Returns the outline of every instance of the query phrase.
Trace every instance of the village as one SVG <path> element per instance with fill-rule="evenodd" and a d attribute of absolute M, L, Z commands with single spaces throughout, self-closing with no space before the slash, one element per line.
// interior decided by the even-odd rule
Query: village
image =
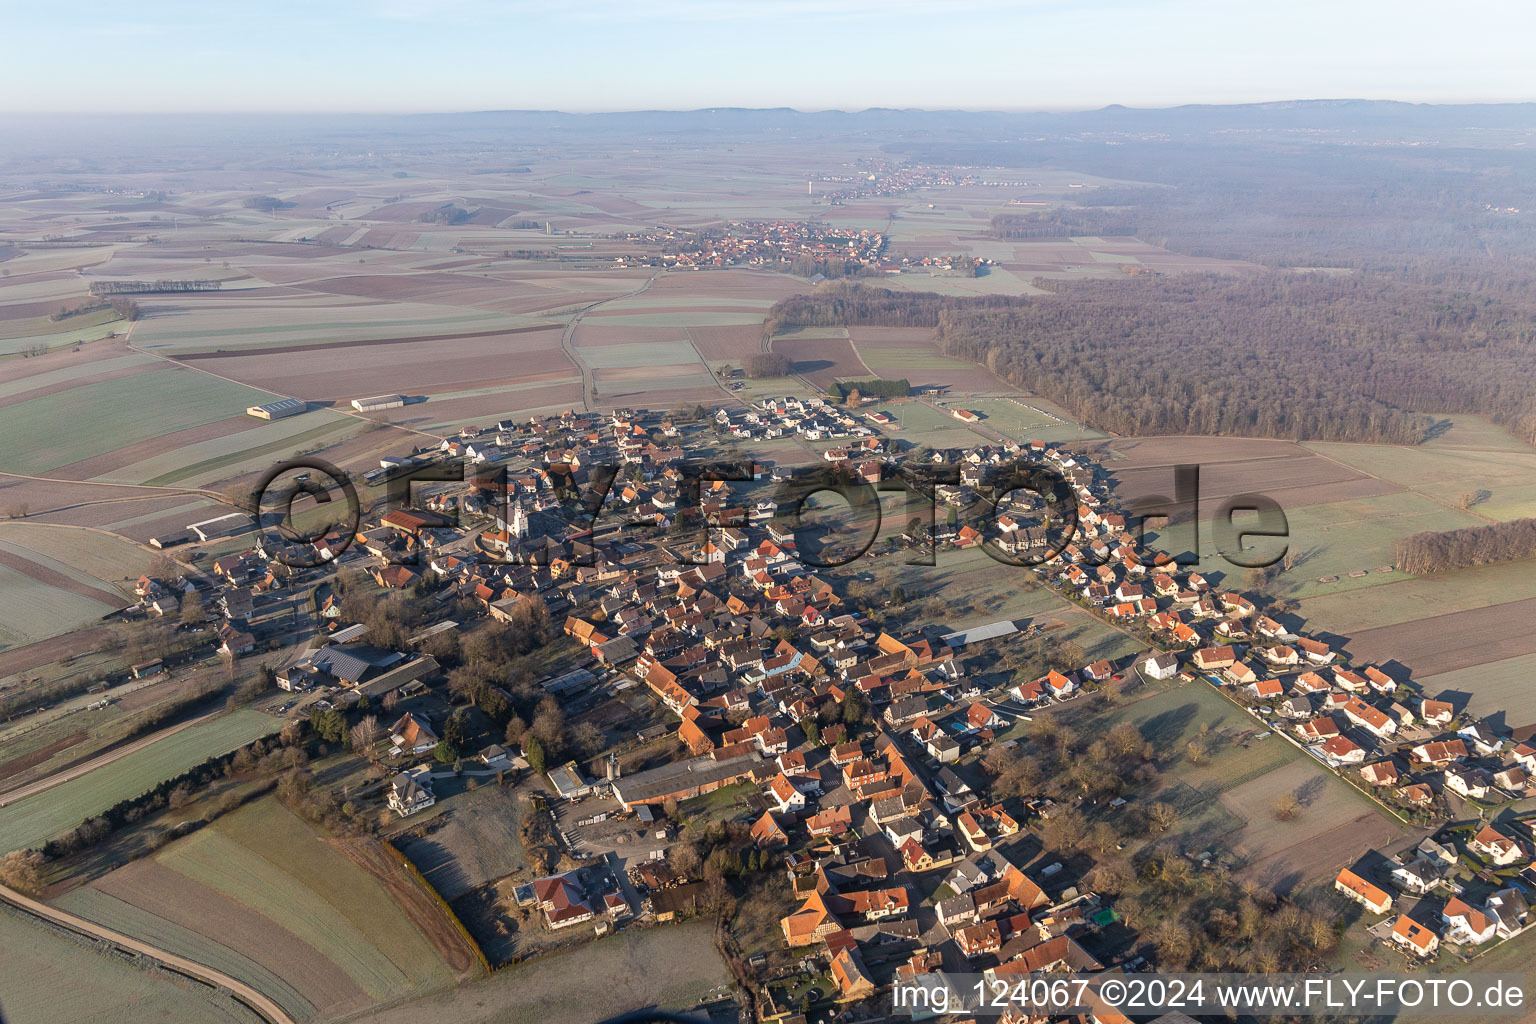
<path fill-rule="evenodd" d="M 433 448 L 382 461 L 370 484 L 441 466 L 462 467 L 462 482 L 419 483 L 409 506 L 370 512 L 353 535 L 331 531 L 303 545 L 264 529 L 249 550 L 217 559 L 198 599 L 218 611 L 217 639 L 226 658 L 250 657 L 266 639 L 257 610 L 281 594 L 313 594 L 315 636 L 301 654 L 271 672 L 287 717 L 358 716 L 382 706 L 383 801 L 403 829 L 483 779 L 507 786 L 546 820 L 544 873 L 518 884 L 512 901 L 560 947 L 570 938 L 720 911 L 732 889 L 771 887 L 788 907 L 767 939 L 734 949 L 760 1020 L 831 1019 L 829 1008 L 877 1007 L 894 979 L 958 971 L 1007 978 L 1044 971 L 1126 971 L 1164 966 L 1137 919 L 1124 915 L 1085 851 L 1123 849 L 1129 839 L 1072 834 L 1069 822 L 1133 812 L 1156 824 L 1166 807 L 1144 781 L 1158 755 L 1135 729 L 1116 728 L 1108 779 L 1033 793 L 993 786 L 1066 726 L 1051 724 L 1080 708 L 1170 686 L 1208 687 L 1234 704 L 1270 742 L 1292 744 L 1423 837 L 1401 850 L 1371 851 L 1336 876 L 1334 889 L 1376 919 L 1368 934 L 1411 961 L 1432 961 L 1449 947 L 1466 959 L 1525 930 L 1536 876 L 1534 823 L 1492 810 L 1531 794 L 1536 757 L 1534 730 L 1469 718 L 1374 665 L 1356 665 L 1255 595 L 1224 588 L 1139 544 L 1100 464 L 1060 443 L 998 443 L 926 454 L 958 475 L 933 494 L 946 513 L 911 523 L 880 554 L 983 548 L 1012 563 L 1022 586 L 1044 587 L 1144 644 L 1136 658 L 1068 663 L 1037 624 L 1002 619 L 957 631 L 879 626 L 887 595 L 853 597 L 846 571 L 810 559 L 814 519 L 780 502 L 795 470 L 751 459 L 734 481 L 695 472 L 761 440 L 833 441 L 812 467 L 862 485 L 893 479 L 912 445 L 888 432 L 889 417 L 819 398 L 784 396 L 739 409 L 574 413 L 460 431 Z M 461 650 L 490 628 L 566 653 L 521 694 L 495 677 L 465 681 Z M 990 472 L 1019 462 L 1047 467 L 1071 488 L 1077 532 L 1051 551 L 1047 503 L 1017 492 L 986 499 Z M 345 615 L 338 568 L 424 610 L 403 642 L 391 643 Z M 513 710 L 534 703 L 539 716 L 577 720 L 615 707 L 621 722 L 580 741 L 526 725 Z M 141 614 L 168 614 L 194 588 L 185 580 L 143 578 Z M 1033 636 L 1053 657 L 1034 671 L 998 670 L 1000 652 Z M 1217 856 L 1193 849 L 1180 855 L 1203 869 Z M 819 530 L 839 542 L 850 528 L 836 522 Z"/>
<path fill-rule="evenodd" d="M 660 226 L 651 231 L 635 232 L 620 236 L 624 241 L 654 247 L 654 251 L 619 258 L 624 265 L 687 268 L 738 266 L 786 270 L 798 261 L 821 262 L 830 260 L 860 264 L 878 273 L 887 241 L 879 231 L 834 227 L 820 223 L 800 221 L 733 221 L 706 231 Z"/>

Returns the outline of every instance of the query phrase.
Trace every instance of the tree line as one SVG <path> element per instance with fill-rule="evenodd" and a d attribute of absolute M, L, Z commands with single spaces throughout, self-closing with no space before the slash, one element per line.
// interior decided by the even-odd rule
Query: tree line
<path fill-rule="evenodd" d="M 156 293 L 183 293 L 217 291 L 222 288 L 222 280 L 200 279 L 168 279 L 154 281 L 132 280 L 98 281 L 91 283 L 89 290 L 90 294 L 97 296 Z"/>
<path fill-rule="evenodd" d="M 1395 564 L 1403 571 L 1415 574 L 1427 574 L 1529 558 L 1536 555 L 1536 517 L 1442 531 L 1424 531 L 1399 539 L 1394 546 Z"/>
<path fill-rule="evenodd" d="M 911 392 L 911 385 L 907 378 L 895 379 L 875 378 L 858 381 L 836 381 L 833 386 L 842 400 L 846 401 L 851 393 L 857 391 L 863 398 L 872 396 L 889 398 L 900 397 L 908 397 Z"/>

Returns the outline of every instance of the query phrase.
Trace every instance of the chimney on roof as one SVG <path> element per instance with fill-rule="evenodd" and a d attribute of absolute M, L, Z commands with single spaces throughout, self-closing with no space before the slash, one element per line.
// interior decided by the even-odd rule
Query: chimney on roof
<path fill-rule="evenodd" d="M 615 751 L 609 753 L 606 769 L 606 777 L 609 782 L 619 779 L 621 775 L 621 768 Z"/>

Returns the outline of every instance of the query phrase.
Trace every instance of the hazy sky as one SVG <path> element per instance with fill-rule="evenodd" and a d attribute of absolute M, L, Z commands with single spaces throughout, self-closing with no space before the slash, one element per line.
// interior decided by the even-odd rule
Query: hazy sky
<path fill-rule="evenodd" d="M 1536 2 L 1499 0 L 1471 5 L 1379 0 L 1123 0 L 924 0 L 591 0 L 563 5 L 502 0 L 269 0 L 259 3 L 0 0 L 0 109 L 7 112 L 122 111 L 425 111 L 548 107 L 575 111 L 722 106 L 791 106 L 806 109 L 900 106 L 1027 110 L 1336 97 L 1448 100 L 1536 100 Z"/>

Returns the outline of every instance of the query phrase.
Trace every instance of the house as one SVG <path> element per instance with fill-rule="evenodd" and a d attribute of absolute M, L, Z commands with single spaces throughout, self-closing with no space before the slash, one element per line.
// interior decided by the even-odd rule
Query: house
<path fill-rule="evenodd" d="M 1518 842 L 1489 824 L 1484 826 L 1467 844 L 1468 849 L 1483 856 L 1497 867 L 1509 866 L 1521 858 L 1522 850 Z"/>
<path fill-rule="evenodd" d="M 841 805 L 841 806 L 823 809 L 805 820 L 807 831 L 813 837 L 821 838 L 840 835 L 851 829 L 851 805 Z"/>
<path fill-rule="evenodd" d="M 1384 914 L 1391 908 L 1392 897 L 1384 890 L 1368 881 L 1349 868 L 1340 870 L 1334 884 L 1335 889 L 1376 914 Z"/>
<path fill-rule="evenodd" d="M 1002 945 L 1001 933 L 998 924 L 995 920 L 988 920 L 961 928 L 952 935 L 963 954 L 969 959 L 998 952 Z"/>
<path fill-rule="evenodd" d="M 968 894 L 960 894 L 940 901 L 935 905 L 939 922 L 953 934 L 957 926 L 962 927 L 976 923 L 977 915 L 974 901 Z"/>
<path fill-rule="evenodd" d="M 770 802 L 779 813 L 792 813 L 802 811 L 806 805 L 805 797 L 781 771 L 770 781 L 766 794 Z"/>
<path fill-rule="evenodd" d="M 1510 765 L 1494 773 L 1492 777 L 1495 784 L 1508 791 L 1515 793 L 1523 792 L 1529 782 L 1529 776 L 1525 769 L 1519 765 Z"/>
<path fill-rule="evenodd" d="M 829 970 L 839 989 L 838 1002 L 855 1002 L 871 997 L 875 992 L 875 983 L 868 974 L 858 950 L 857 944 L 842 947 L 833 957 Z"/>
<path fill-rule="evenodd" d="M 1426 699 L 1420 701 L 1419 716 L 1427 724 L 1443 726 L 1449 724 L 1454 716 L 1454 706 L 1447 702 Z"/>
<path fill-rule="evenodd" d="M 1390 935 L 1392 941 L 1415 955 L 1426 958 L 1434 955 L 1439 946 L 1439 937 L 1433 930 L 1413 920 L 1406 915 L 1401 915 L 1393 925 Z"/>
<path fill-rule="evenodd" d="M 1195 665 L 1200 671 L 1206 672 L 1221 671 L 1229 668 L 1236 662 L 1236 656 L 1234 648 L 1227 646 L 1197 650 L 1191 657 Z"/>
<path fill-rule="evenodd" d="M 1259 700 L 1266 700 L 1280 697 L 1283 693 L 1283 683 L 1277 679 L 1268 679 L 1260 680 L 1256 679 L 1248 683 L 1244 688 L 1244 692 L 1251 698 Z M 1248 667 L 1241 662 L 1228 671 L 1229 678 L 1239 666 Z M 1250 668 L 1248 675 L 1253 675 Z"/>
<path fill-rule="evenodd" d="M 1438 884 L 1441 876 L 1436 864 L 1423 858 L 1417 858 L 1401 863 L 1395 864 L 1390 874 L 1391 882 L 1405 891 L 1418 895 L 1426 894 Z"/>
<path fill-rule="evenodd" d="M 979 702 L 975 702 L 967 709 L 966 724 L 972 730 L 1000 727 L 1004 721 L 992 708 Z"/>
<path fill-rule="evenodd" d="M 859 915 L 866 921 L 871 922 L 889 918 L 906 916 L 910 908 L 909 897 L 904 885 L 889 888 L 849 892 L 836 898 L 833 904 L 839 914 Z"/>
<path fill-rule="evenodd" d="M 1178 674 L 1178 660 L 1176 655 L 1171 652 L 1165 652 L 1150 656 L 1143 661 L 1142 666 L 1143 672 L 1152 679 L 1161 680 L 1166 680 Z"/>
<path fill-rule="evenodd" d="M 1529 906 L 1527 898 L 1521 890 L 1511 887 L 1496 892 L 1488 897 L 1484 909 L 1488 916 L 1493 919 L 1499 937 L 1508 938 L 1526 926 L 1529 915 Z"/>
<path fill-rule="evenodd" d="M 813 889 L 797 911 L 781 919 L 781 927 L 787 944 L 791 947 L 815 944 L 834 932 L 841 930 L 842 924 L 829 908 L 821 892 Z"/>
<path fill-rule="evenodd" d="M 784 846 L 788 844 L 788 836 L 772 812 L 765 811 L 763 815 L 755 821 L 751 829 L 750 834 L 757 848 L 762 849 Z"/>
<path fill-rule="evenodd" d="M 1467 757 L 1467 750 L 1463 740 L 1435 741 L 1417 745 L 1411 748 L 1411 753 L 1416 762 L 1443 767 L 1454 761 L 1458 761 Z"/>
<path fill-rule="evenodd" d="M 941 764 L 955 763 L 960 760 L 962 746 L 952 738 L 939 732 L 927 741 L 926 747 L 928 754 Z"/>
<path fill-rule="evenodd" d="M 1365 759 L 1366 753 L 1364 749 L 1343 735 L 1335 735 L 1322 744 L 1320 750 L 1325 759 L 1334 764 L 1359 764 Z"/>
<path fill-rule="evenodd" d="M 1395 760 L 1388 759 L 1367 765 L 1360 769 L 1361 775 L 1367 783 L 1376 786 L 1396 785 L 1402 776 Z"/>
<path fill-rule="evenodd" d="M 1457 735 L 1463 738 L 1477 754 L 1486 757 L 1491 757 L 1497 754 L 1502 746 L 1502 741 L 1496 734 L 1491 726 L 1483 721 L 1467 725 L 1458 731 Z"/>
<path fill-rule="evenodd" d="M 1441 912 L 1441 918 L 1448 928 L 1444 938 L 1459 945 L 1479 945 L 1494 938 L 1497 930 L 1495 922 L 1485 913 L 1468 905 L 1459 897 L 1452 897 Z"/>
<path fill-rule="evenodd" d="M 405 713 L 390 729 L 390 737 L 393 745 L 392 756 L 401 752 L 419 754 L 431 751 L 438 743 L 439 739 L 424 719 L 413 713 Z"/>
<path fill-rule="evenodd" d="M 537 879 L 533 884 L 536 905 L 544 912 L 547 926 L 552 930 L 563 928 L 591 920 L 595 915 L 575 881 L 575 872 L 568 872 L 564 874 Z"/>
<path fill-rule="evenodd" d="M 1295 730 L 1304 743 L 1311 744 L 1324 741 L 1339 734 L 1338 725 L 1329 717 L 1322 717 L 1308 721 L 1300 722 L 1295 726 Z"/>
<path fill-rule="evenodd" d="M 388 806 L 400 816 L 404 817 L 431 806 L 436 802 L 431 786 L 430 766 L 422 765 L 409 771 L 399 773 L 392 779 L 387 797 Z"/>
<path fill-rule="evenodd" d="M 1074 680 L 1053 669 L 1046 674 L 1042 681 L 1048 693 L 1057 700 L 1069 699 L 1077 690 L 1077 685 Z"/>
<path fill-rule="evenodd" d="M 1464 797 L 1481 800 L 1487 798 L 1495 783 L 1491 774 L 1485 769 L 1460 765 L 1454 765 L 1446 769 L 1444 776 L 1446 788 Z"/>
<path fill-rule="evenodd" d="M 1352 723 L 1380 739 L 1385 739 L 1397 732 L 1397 723 L 1388 715 L 1357 697 L 1352 697 L 1342 705 L 1341 710 Z"/>
<path fill-rule="evenodd" d="M 1524 742 L 1517 745 L 1513 751 L 1514 758 L 1528 773 L 1536 775 L 1536 742 Z"/>

